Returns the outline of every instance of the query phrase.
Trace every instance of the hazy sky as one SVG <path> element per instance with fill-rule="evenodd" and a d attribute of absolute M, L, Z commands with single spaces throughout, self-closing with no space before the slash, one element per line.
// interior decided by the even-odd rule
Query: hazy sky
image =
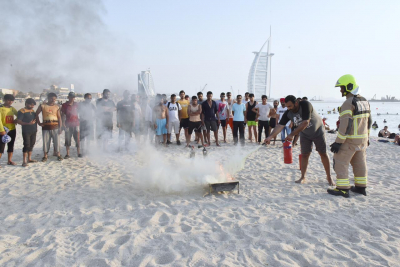
<path fill-rule="evenodd" d="M 248 75 L 254 56 L 253 51 L 258 51 L 269 36 L 269 27 L 272 26 L 272 89 L 271 97 L 280 97 L 290 94 L 301 96 L 329 98 L 340 98 L 340 93 L 333 87 L 340 76 L 349 73 L 355 76 L 361 89 L 361 94 L 369 98 L 375 94 L 379 97 L 388 94 L 400 98 L 400 1 L 268 1 L 264 0 L 230 1 L 191 0 L 187 1 L 154 0 L 150 1 L 107 0 L 102 4 L 101 0 L 60 0 L 56 1 L 38 0 L 22 0 L 18 1 L 0 0 L 0 8 L 3 12 L 0 23 L 0 87 L 39 91 L 53 83 L 64 86 L 74 83 L 78 92 L 99 92 L 104 88 L 109 88 L 113 91 L 137 91 L 137 74 L 142 70 L 151 69 L 157 93 L 173 93 L 183 89 L 191 96 L 205 85 L 217 96 L 233 87 L 235 94 L 246 92 Z"/>
<path fill-rule="evenodd" d="M 212 1 L 208 0 L 194 1 L 151 1 L 105 1 L 107 12 L 104 19 L 110 30 L 133 41 L 134 66 L 128 66 L 134 75 L 150 67 L 157 92 L 175 92 L 182 89 L 192 95 L 207 83 L 209 89 L 216 93 L 229 90 L 231 86 L 242 93 L 247 92 L 247 80 L 250 67 L 254 56 L 252 52 L 257 51 L 269 36 L 269 26 L 272 25 L 272 52 L 276 54 L 272 59 L 272 96 L 279 97 L 288 94 L 328 97 L 340 97 L 338 90 L 333 86 L 340 75 L 349 73 L 355 76 L 365 97 L 387 94 L 400 96 L 400 1 L 253 1 Z"/>

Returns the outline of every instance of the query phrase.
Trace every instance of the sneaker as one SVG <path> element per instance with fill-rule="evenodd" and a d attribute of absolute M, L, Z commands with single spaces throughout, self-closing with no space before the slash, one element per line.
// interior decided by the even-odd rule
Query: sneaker
<path fill-rule="evenodd" d="M 366 187 L 351 186 L 350 190 L 355 193 L 361 194 L 365 196 L 367 196 L 366 189 Z"/>
<path fill-rule="evenodd" d="M 168 140 L 167 141 L 167 145 L 172 144 L 172 142 Z"/>
<path fill-rule="evenodd" d="M 178 139 L 177 144 L 177 145 L 181 145 L 181 143 Z"/>
<path fill-rule="evenodd" d="M 350 194 L 349 196 L 349 191 L 348 189 L 344 190 L 346 189 L 340 189 L 334 188 L 336 189 L 327 189 L 328 194 L 334 195 L 337 196 L 342 196 L 346 198 L 349 198 Z"/>

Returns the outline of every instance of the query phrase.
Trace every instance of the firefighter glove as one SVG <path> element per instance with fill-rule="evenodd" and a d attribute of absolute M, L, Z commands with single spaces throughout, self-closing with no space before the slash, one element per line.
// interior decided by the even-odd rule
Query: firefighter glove
<path fill-rule="evenodd" d="M 342 144 L 340 143 L 336 143 L 336 142 L 330 145 L 331 149 L 331 152 L 336 153 L 338 153 Z"/>

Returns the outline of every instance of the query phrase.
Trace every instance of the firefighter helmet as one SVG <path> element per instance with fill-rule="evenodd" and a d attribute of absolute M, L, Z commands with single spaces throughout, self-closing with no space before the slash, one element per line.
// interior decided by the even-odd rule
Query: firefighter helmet
<path fill-rule="evenodd" d="M 335 86 L 336 87 L 345 86 L 345 90 L 344 95 L 347 95 L 347 93 L 357 94 L 359 87 L 357 84 L 355 79 L 354 76 L 350 75 L 351 74 L 347 74 L 342 76 L 338 79 L 338 80 Z"/>

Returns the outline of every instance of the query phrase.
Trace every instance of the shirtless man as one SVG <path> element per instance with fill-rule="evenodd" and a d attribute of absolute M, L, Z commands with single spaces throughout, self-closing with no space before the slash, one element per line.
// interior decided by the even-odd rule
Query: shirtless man
<path fill-rule="evenodd" d="M 160 142 L 161 136 L 163 137 L 163 145 L 166 146 L 167 138 L 168 127 L 169 117 L 169 113 L 167 108 L 164 104 L 164 101 L 162 97 L 157 97 L 156 101 L 157 105 L 153 108 L 153 121 L 157 139 L 156 144 L 157 146 Z"/>
<path fill-rule="evenodd" d="M 278 100 L 275 100 L 273 103 L 273 109 L 270 110 L 270 125 L 268 132 L 268 136 L 270 136 L 271 131 L 274 127 L 275 129 L 276 124 L 279 119 L 279 114 L 277 113 L 277 109 L 279 104 Z M 274 140 L 273 145 L 275 145 L 276 137 L 274 137 Z"/>

